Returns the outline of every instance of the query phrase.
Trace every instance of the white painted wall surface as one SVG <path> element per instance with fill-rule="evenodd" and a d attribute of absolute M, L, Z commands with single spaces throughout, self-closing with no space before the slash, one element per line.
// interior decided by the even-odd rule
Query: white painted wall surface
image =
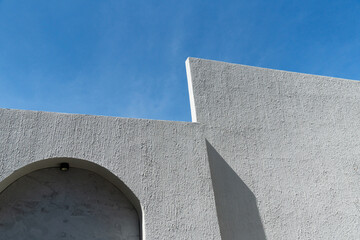
<path fill-rule="evenodd" d="M 226 240 L 241 239 L 277 240 L 282 239 L 340 239 L 353 240 L 360 239 L 360 82 L 333 78 L 259 68 L 193 58 L 188 58 L 188 73 L 191 77 L 196 116 L 197 121 L 205 125 L 205 137 L 208 141 L 208 151 L 222 238 Z"/>
<path fill-rule="evenodd" d="M 208 162 L 206 156 L 206 148 L 201 124 L 177 122 L 131 119 L 97 116 L 52 113 L 16 110 L 0 109 L 0 182 L 0 189 L 7 185 L 14 177 L 31 168 L 55 166 L 64 158 L 68 158 L 79 167 L 93 170 L 91 165 L 84 165 L 75 159 L 82 159 L 108 170 L 103 172 L 119 179 L 129 188 L 139 201 L 142 214 L 142 237 L 147 240 L 158 239 L 220 239 L 220 234 L 216 214 L 215 204 Z"/>
<path fill-rule="evenodd" d="M 192 85 L 192 118 L 200 123 L 188 123 L 118 118 L 0 109 L 0 191 L 17 178 L 39 168 L 56 166 L 66 158 L 75 166 L 97 172 L 120 188 L 141 214 L 142 239 L 249 239 L 253 240 L 302 239 L 360 239 L 360 160 L 360 83 L 354 81 L 258 68 L 191 58 L 187 62 L 189 81 Z"/>

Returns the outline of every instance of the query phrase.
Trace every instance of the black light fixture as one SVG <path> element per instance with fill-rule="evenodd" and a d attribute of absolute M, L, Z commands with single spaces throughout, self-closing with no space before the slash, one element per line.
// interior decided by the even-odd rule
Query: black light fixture
<path fill-rule="evenodd" d="M 67 163 L 61 163 L 60 166 L 60 170 L 63 171 L 68 171 L 69 169 L 69 164 Z"/>

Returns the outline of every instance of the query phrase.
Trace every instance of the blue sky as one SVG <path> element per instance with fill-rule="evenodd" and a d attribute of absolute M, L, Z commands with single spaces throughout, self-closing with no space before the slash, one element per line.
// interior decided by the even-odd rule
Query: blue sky
<path fill-rule="evenodd" d="M 184 61 L 189 56 L 284 70 L 354 79 L 360 79 L 360 1 L 310 1 L 272 0 L 232 1 L 200 1 L 194 0 L 172 1 L 70 0 L 0 0 L 0 107 L 33 110 L 169 120 L 191 121 Z"/>

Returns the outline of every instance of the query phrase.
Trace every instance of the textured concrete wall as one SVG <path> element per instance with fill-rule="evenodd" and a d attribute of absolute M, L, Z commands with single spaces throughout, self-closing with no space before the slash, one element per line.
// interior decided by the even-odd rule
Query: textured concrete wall
<path fill-rule="evenodd" d="M 120 180 L 130 189 L 140 202 L 142 214 L 142 233 L 143 239 L 221 239 L 216 214 L 215 205 L 208 162 L 206 158 L 206 147 L 203 135 L 203 126 L 199 124 L 175 122 L 146 120 L 39 112 L 1 109 L 0 114 L 0 182 L 0 188 L 9 183 L 13 177 L 18 175 L 29 166 L 46 166 L 59 164 L 59 158 L 83 159 L 103 167 Z M 47 159 L 43 164 L 36 165 L 37 161 Z M 81 168 L 81 162 L 73 161 L 72 164 L 78 164 Z"/>
<path fill-rule="evenodd" d="M 354 81 L 265 69 L 191 58 L 187 61 L 187 67 L 193 120 L 200 123 L 188 123 L 63 114 L 0 109 L 0 192 L 18 178 L 37 169 L 57 166 L 65 158 L 73 166 L 95 171 L 115 185 L 131 200 L 141 219 L 143 239 L 221 239 L 229 240 L 238 239 L 360 239 L 360 177 L 359 170 L 360 144 L 360 83 Z"/>
<path fill-rule="evenodd" d="M 25 239 L 34 240 L 64 239 L 111 240 L 140 240 L 140 219 L 134 207 L 121 191 L 108 181 L 93 172 L 72 167 L 67 171 L 61 171 L 57 168 L 50 168 L 38 170 L 21 177 L 13 183 L 0 194 L 0 221 L 1 239 L 16 240 L 21 240 Z"/>
<path fill-rule="evenodd" d="M 187 64 L 188 75 L 191 79 L 193 96 L 192 113 L 197 115 L 192 118 L 205 125 L 205 136 L 208 141 L 208 151 L 221 233 L 223 239 L 269 239 L 360 239 L 360 113 L 360 82 L 340 79 L 259 68 L 193 58 L 189 58 Z"/>

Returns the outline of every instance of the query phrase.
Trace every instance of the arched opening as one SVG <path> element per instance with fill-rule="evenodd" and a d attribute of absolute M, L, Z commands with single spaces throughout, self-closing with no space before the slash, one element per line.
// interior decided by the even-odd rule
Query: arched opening
<path fill-rule="evenodd" d="M 0 193 L 0 228 L 1 236 L 5 239 L 35 239 L 39 240 L 44 239 L 107 239 L 111 240 L 132 239 L 130 240 L 141 239 L 141 232 L 140 228 L 141 220 L 138 202 L 133 193 L 114 175 L 105 169 L 95 164 L 83 160 L 58 158 L 41 161 L 31 164 L 15 172 L 2 182 L 0 186 L 5 189 Z M 61 162 L 69 162 L 70 168 L 61 170 L 59 166 Z"/>

